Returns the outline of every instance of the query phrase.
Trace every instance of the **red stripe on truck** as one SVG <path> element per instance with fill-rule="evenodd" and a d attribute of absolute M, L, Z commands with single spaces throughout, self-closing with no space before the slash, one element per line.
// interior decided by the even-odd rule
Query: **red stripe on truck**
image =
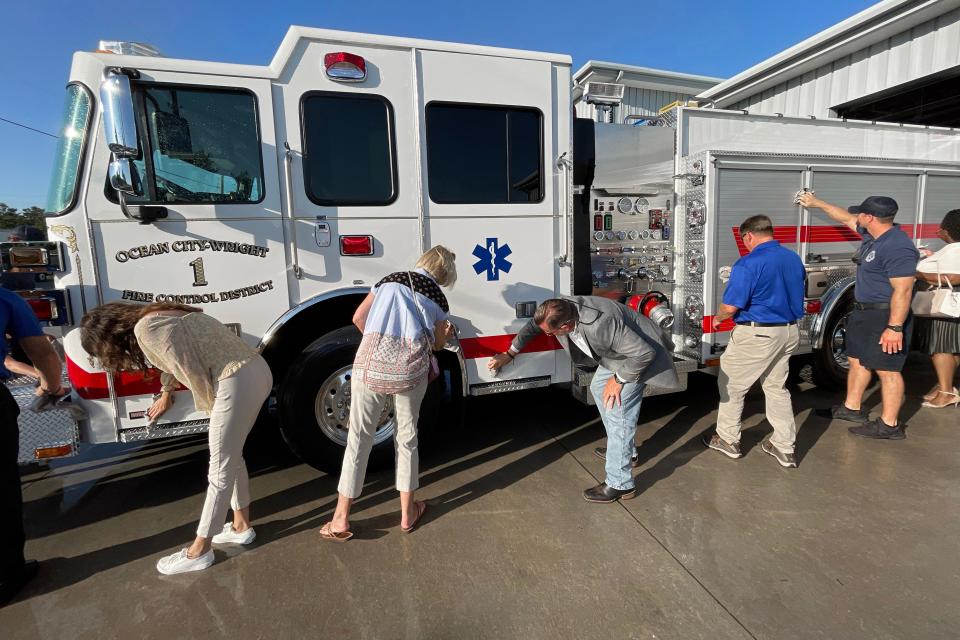
<path fill-rule="evenodd" d="M 107 373 L 103 372 L 89 372 L 83 369 L 67 356 L 66 361 L 68 376 L 72 386 L 80 397 L 89 400 L 105 399 L 110 397 Z M 115 374 L 113 380 L 116 393 L 118 397 L 146 395 L 151 395 L 161 392 L 160 372 L 156 369 L 148 369 L 146 373 L 142 372 L 122 372 Z M 182 390 L 187 389 L 181 385 L 177 389 Z"/>
<path fill-rule="evenodd" d="M 784 244 L 794 244 L 798 241 L 813 243 L 855 242 L 861 241 L 861 236 L 844 225 L 830 226 L 820 225 L 795 227 L 791 226 L 774 227 L 774 238 Z M 936 238 L 940 224 L 901 225 L 901 228 L 909 238 Z M 740 236 L 738 227 L 733 227 L 732 231 L 740 256 L 746 255 L 748 251 Z"/>
<path fill-rule="evenodd" d="M 508 350 L 515 336 L 513 333 L 505 335 L 489 336 L 471 338 L 464 338 L 459 341 L 465 359 L 487 358 Z M 521 353 L 550 351 L 563 348 L 554 337 L 541 333 L 534 338 L 522 349 Z"/>
<path fill-rule="evenodd" d="M 731 331 L 735 326 L 733 319 L 728 319 L 721 323 L 720 327 L 717 329 L 713 329 L 713 324 L 714 316 L 704 316 L 702 323 L 702 329 L 704 334 L 727 332 Z"/>

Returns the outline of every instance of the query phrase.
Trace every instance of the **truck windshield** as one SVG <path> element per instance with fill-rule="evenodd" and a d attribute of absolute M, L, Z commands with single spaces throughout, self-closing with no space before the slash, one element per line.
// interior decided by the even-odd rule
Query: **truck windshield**
<path fill-rule="evenodd" d="M 63 122 L 55 157 L 53 172 L 49 190 L 46 210 L 53 214 L 65 213 L 74 203 L 77 189 L 81 161 L 89 127 L 92 101 L 89 91 L 81 85 L 72 84 L 67 86 Z"/>

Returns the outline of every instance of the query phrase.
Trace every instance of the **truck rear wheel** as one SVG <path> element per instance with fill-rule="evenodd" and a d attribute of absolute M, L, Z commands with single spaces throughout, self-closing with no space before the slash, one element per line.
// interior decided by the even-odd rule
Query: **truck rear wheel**
<path fill-rule="evenodd" d="M 279 392 L 279 420 L 281 433 L 288 446 L 300 459 L 317 469 L 332 474 L 338 474 L 341 467 L 349 429 L 350 390 L 353 362 L 362 335 L 352 326 L 338 329 L 322 336 L 302 351 L 286 373 Z M 396 418 L 392 399 L 388 399 L 380 418 L 368 464 L 369 472 L 388 468 L 393 462 L 393 441 L 396 425 Z M 430 385 L 421 407 L 417 430 L 422 432 L 437 421 L 444 388 L 437 382 Z"/>
<path fill-rule="evenodd" d="M 848 297 L 839 304 L 825 324 L 823 343 L 819 348 L 815 350 L 812 365 L 812 373 L 813 381 L 817 386 L 831 390 L 842 390 L 846 388 L 846 382 L 849 366 L 846 349 L 846 336 L 847 322 L 853 309 L 853 297 Z"/>

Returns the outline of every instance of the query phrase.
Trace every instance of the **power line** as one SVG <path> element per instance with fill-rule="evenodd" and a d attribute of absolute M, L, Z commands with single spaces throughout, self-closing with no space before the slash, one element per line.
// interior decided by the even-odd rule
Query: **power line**
<path fill-rule="evenodd" d="M 35 132 L 56 139 L 60 138 L 58 136 L 20 123 L 1 117 L 0 117 L 0 121 L 6 122 L 13 125 Z"/>

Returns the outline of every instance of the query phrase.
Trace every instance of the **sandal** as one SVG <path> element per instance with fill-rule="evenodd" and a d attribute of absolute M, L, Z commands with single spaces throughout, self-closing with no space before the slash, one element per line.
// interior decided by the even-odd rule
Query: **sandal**
<path fill-rule="evenodd" d="M 418 501 L 414 503 L 417 507 L 417 515 L 409 527 L 401 527 L 401 531 L 406 534 L 412 533 L 417 526 L 427 509 L 427 505 L 426 501 Z"/>
<path fill-rule="evenodd" d="M 332 529 L 332 522 L 327 522 L 319 529 L 319 534 L 322 539 L 334 542 L 345 542 L 352 538 L 354 534 L 350 530 L 346 530 L 338 532 Z"/>
<path fill-rule="evenodd" d="M 941 391 L 934 395 L 934 397 L 928 401 L 924 401 L 920 406 L 931 408 L 943 408 L 951 406 L 956 406 L 960 405 L 960 394 L 955 387 L 951 392 Z M 933 401 L 940 395 L 942 395 L 953 399 L 943 404 L 937 404 Z"/>

